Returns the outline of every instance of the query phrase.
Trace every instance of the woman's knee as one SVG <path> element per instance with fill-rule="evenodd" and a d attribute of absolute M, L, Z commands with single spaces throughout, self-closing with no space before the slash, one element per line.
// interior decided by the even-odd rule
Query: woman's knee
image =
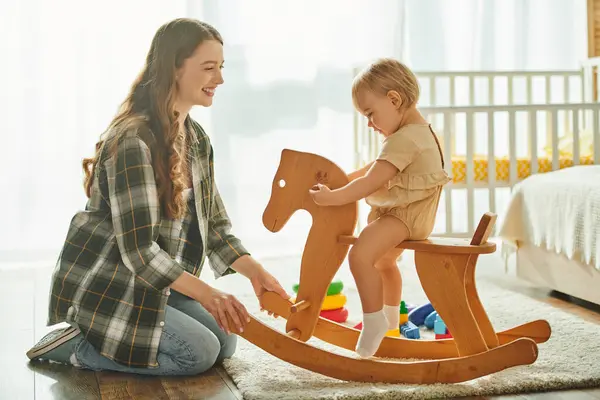
<path fill-rule="evenodd" d="M 228 335 L 222 340 L 220 340 L 221 346 L 220 352 L 217 358 L 216 363 L 220 363 L 225 359 L 232 357 L 236 350 L 237 346 L 237 335 L 231 334 L 233 335 Z"/>
<path fill-rule="evenodd" d="M 221 346 L 218 339 L 207 329 L 197 332 L 196 338 L 183 338 L 168 332 L 163 333 L 171 344 L 171 348 L 168 352 L 171 358 L 179 367 L 184 375 L 193 375 L 202 373 L 214 366 L 221 351 Z"/>
<path fill-rule="evenodd" d="M 177 370 L 182 374 L 189 375 L 197 374 L 206 371 L 214 365 L 221 350 L 221 344 L 219 340 L 212 331 L 194 319 L 182 312 L 169 306 L 166 311 L 166 322 L 159 345 L 159 353 L 161 353 L 174 363 L 173 368 Z"/>

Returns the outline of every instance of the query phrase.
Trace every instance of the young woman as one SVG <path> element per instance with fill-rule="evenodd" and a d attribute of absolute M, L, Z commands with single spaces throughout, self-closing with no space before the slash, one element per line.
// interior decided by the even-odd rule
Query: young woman
<path fill-rule="evenodd" d="M 213 149 L 205 132 L 188 114 L 193 105 L 211 107 L 216 88 L 223 83 L 223 40 L 213 26 L 193 19 L 176 19 L 160 27 L 153 40 L 144 67 L 119 111 L 98 143 L 94 157 L 83 162 L 86 177 L 84 187 L 89 199 L 84 211 L 78 212 L 73 218 L 52 279 L 48 325 L 67 322 L 69 327 L 52 331 L 27 353 L 31 360 L 46 359 L 89 369 L 160 375 L 187 375 L 201 373 L 234 353 L 236 345 L 236 332 L 242 331 L 249 318 L 246 308 L 234 297 L 210 286 L 198 278 L 206 258 L 217 276 L 238 272 L 249 278 L 258 297 L 266 291 L 275 291 L 285 298 L 289 297 L 278 282 L 248 252 L 230 231 L 231 225 L 215 183 L 213 165 Z M 228 317 L 236 324 L 231 327 Z"/>

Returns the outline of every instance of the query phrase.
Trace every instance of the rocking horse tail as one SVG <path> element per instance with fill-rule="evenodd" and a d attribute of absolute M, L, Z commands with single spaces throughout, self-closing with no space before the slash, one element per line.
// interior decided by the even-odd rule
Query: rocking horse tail
<path fill-rule="evenodd" d="M 485 342 L 489 348 L 496 348 L 499 344 L 499 339 L 487 314 L 481 302 L 476 288 L 475 269 L 478 257 L 478 254 L 470 254 L 468 262 L 465 271 L 465 289 L 470 308 L 473 315 L 478 324 L 481 333 Z M 497 218 L 496 214 L 487 212 L 483 215 L 473 236 L 470 244 L 478 246 L 487 242 L 489 236 L 493 228 Z"/>

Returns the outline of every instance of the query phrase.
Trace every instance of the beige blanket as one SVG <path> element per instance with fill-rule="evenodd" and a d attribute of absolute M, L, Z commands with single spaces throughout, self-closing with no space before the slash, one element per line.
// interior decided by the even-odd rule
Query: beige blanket
<path fill-rule="evenodd" d="M 600 270 L 600 165 L 573 167 L 547 173 L 532 175 L 514 186 L 512 196 L 505 213 L 499 215 L 499 236 L 503 241 L 503 251 L 506 256 L 516 248 L 517 242 L 524 242 L 563 254 L 567 257 L 591 265 Z"/>

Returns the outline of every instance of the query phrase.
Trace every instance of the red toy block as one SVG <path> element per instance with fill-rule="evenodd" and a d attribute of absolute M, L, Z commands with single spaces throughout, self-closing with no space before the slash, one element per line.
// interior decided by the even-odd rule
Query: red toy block
<path fill-rule="evenodd" d="M 452 338 L 452 335 L 450 333 L 446 333 L 444 334 L 435 334 L 435 338 L 436 340 L 441 339 L 445 339 Z"/>
<path fill-rule="evenodd" d="M 327 319 L 338 323 L 342 323 L 346 321 L 348 317 L 348 310 L 344 307 L 340 308 L 331 310 L 324 310 L 320 312 L 320 316 L 325 319 Z"/>

